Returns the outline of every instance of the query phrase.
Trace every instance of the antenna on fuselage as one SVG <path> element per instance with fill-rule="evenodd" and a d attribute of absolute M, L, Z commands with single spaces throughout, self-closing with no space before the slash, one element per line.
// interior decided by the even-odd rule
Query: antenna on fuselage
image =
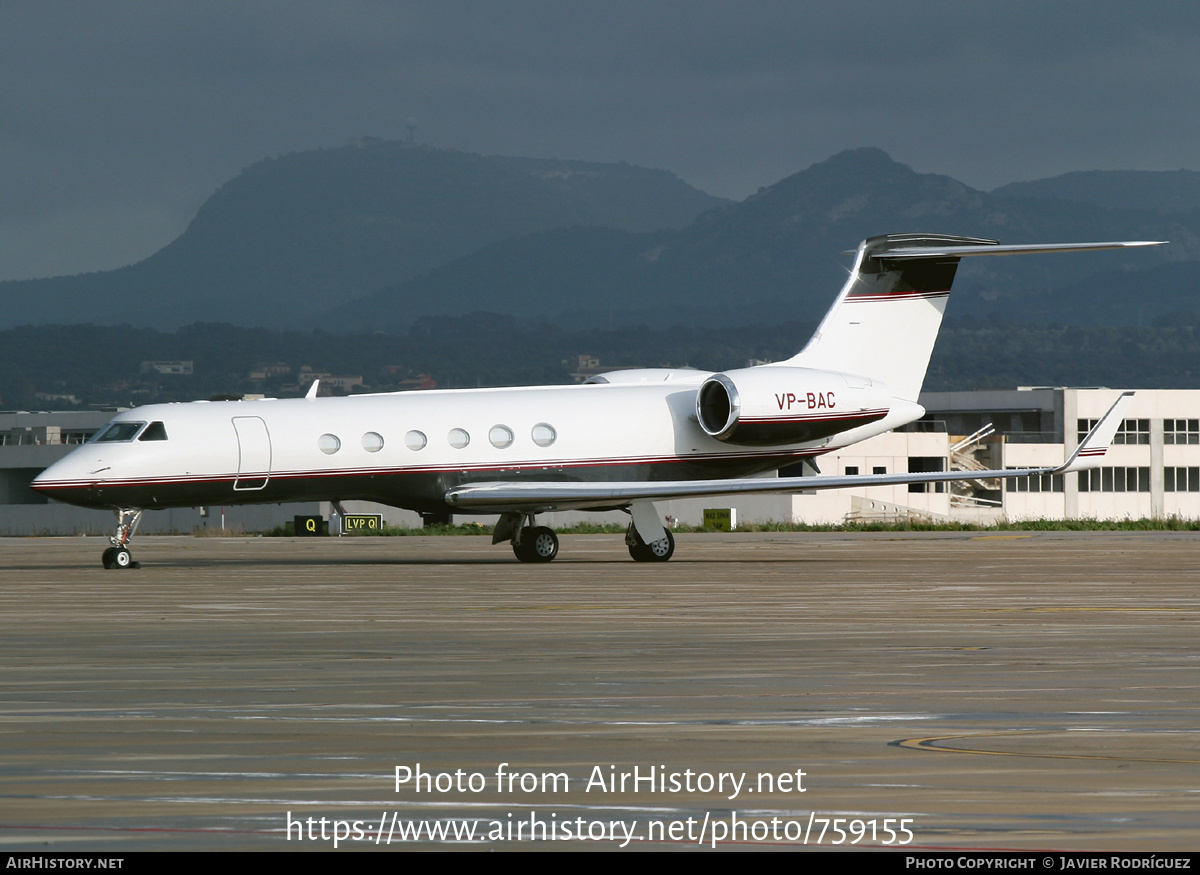
<path fill-rule="evenodd" d="M 319 382 L 319 378 L 313 381 L 304 398 L 311 400 L 317 397 Z"/>

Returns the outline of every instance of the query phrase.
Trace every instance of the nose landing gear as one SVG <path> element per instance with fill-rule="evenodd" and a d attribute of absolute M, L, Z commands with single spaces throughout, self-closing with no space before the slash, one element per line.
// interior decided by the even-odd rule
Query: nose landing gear
<path fill-rule="evenodd" d="M 143 513 L 142 509 L 116 509 L 117 518 L 116 533 L 108 539 L 113 546 L 106 549 L 102 555 L 102 564 L 105 569 L 123 568 L 140 568 L 140 563 L 133 560 L 131 554 L 126 545 L 132 538 L 140 522 Z"/>

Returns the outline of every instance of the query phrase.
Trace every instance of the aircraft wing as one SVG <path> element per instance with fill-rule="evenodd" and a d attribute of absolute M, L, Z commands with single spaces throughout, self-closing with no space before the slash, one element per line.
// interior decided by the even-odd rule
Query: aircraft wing
<path fill-rule="evenodd" d="M 959 471 L 869 475 L 826 475 L 803 477 L 634 482 L 538 482 L 534 481 L 490 482 L 463 485 L 449 490 L 445 497 L 448 504 L 464 510 L 486 512 L 522 511 L 527 512 L 627 506 L 633 502 L 741 494 L 781 494 L 823 489 L 1021 477 L 1035 475 L 1070 473 L 1099 466 L 1135 393 L 1124 392 L 1063 464 L 1055 467 L 975 471 Z"/>

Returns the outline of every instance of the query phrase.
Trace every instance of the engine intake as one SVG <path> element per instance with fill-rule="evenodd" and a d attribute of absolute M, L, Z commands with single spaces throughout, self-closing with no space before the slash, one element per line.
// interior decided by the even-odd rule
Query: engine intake
<path fill-rule="evenodd" d="M 839 373 L 802 368 L 765 366 L 717 373 L 706 379 L 697 394 L 696 415 L 701 428 L 709 435 L 724 442 L 753 446 L 768 446 L 816 441 L 881 419 L 888 414 L 891 398 L 887 388 L 868 379 Z"/>

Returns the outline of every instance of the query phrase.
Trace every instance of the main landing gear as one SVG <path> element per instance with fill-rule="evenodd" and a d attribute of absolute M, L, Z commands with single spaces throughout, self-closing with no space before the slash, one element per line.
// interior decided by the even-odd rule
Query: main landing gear
<path fill-rule="evenodd" d="M 552 561 L 558 555 L 559 543 L 557 535 L 548 527 L 533 525 L 535 515 L 517 512 L 507 512 L 502 515 L 493 532 L 492 544 L 510 540 L 515 557 L 522 562 L 543 563 Z"/>
<path fill-rule="evenodd" d="M 557 556 L 559 548 L 559 540 L 555 532 L 548 527 L 540 526 L 526 526 L 520 530 L 519 537 L 513 536 L 513 549 L 516 556 L 521 562 L 550 562 Z"/>
<path fill-rule="evenodd" d="M 552 561 L 559 553 L 559 540 L 555 532 L 546 526 L 534 526 L 534 515 L 517 512 L 507 512 L 502 515 L 493 533 L 493 545 L 510 540 L 514 554 L 519 561 L 533 563 L 544 563 Z M 637 562 L 666 562 L 672 557 L 675 547 L 674 537 L 668 529 L 658 527 L 664 537 L 647 544 L 639 534 L 635 525 L 631 523 L 625 538 L 630 556 Z"/>
<path fill-rule="evenodd" d="M 132 555 L 126 546 L 131 539 L 139 524 L 143 513 L 142 509 L 116 509 L 117 518 L 116 533 L 108 539 L 113 546 L 106 549 L 102 556 L 102 564 L 105 569 L 121 568 L 140 568 L 140 564 L 132 559 Z"/>
<path fill-rule="evenodd" d="M 641 537 L 632 523 L 627 531 L 625 540 L 631 557 L 636 561 L 645 562 L 664 562 L 669 560 L 673 554 L 675 547 L 675 542 L 670 529 L 664 529 L 664 537 L 647 545 Z"/>

